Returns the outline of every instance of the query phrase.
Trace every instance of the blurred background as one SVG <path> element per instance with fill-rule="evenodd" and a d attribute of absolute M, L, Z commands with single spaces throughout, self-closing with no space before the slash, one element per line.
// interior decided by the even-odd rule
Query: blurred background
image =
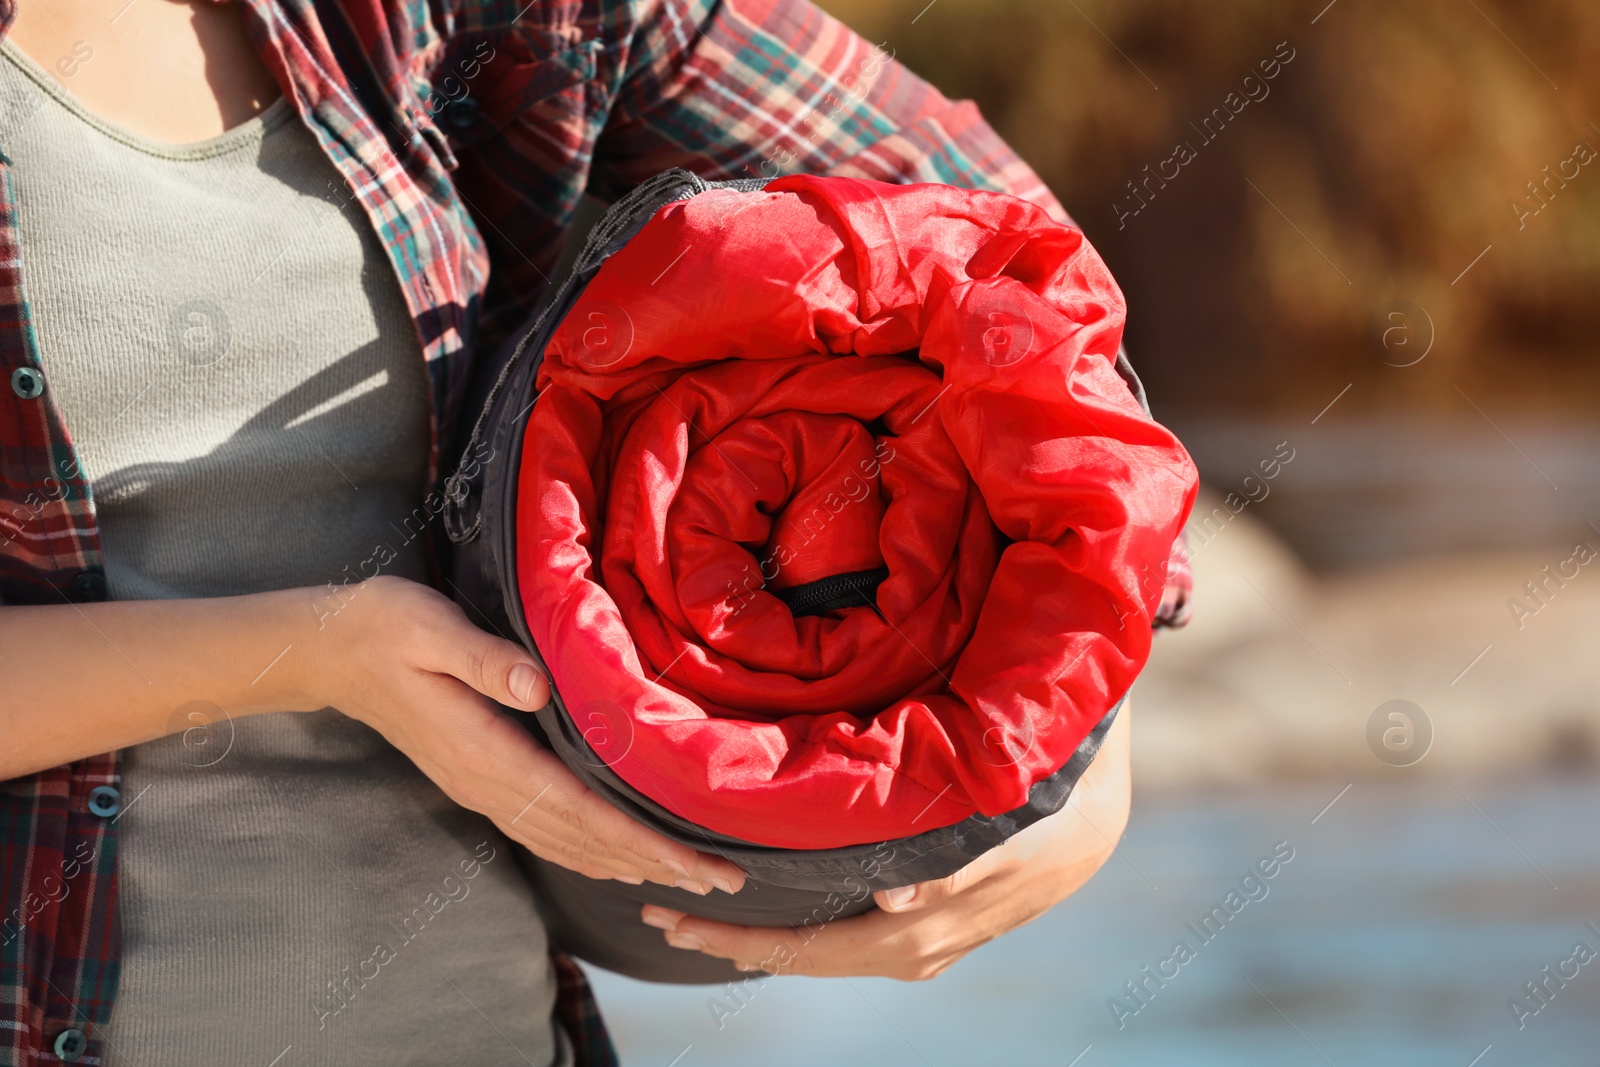
<path fill-rule="evenodd" d="M 596 973 L 600 996 L 627 1062 L 678 1067 L 731 1064 L 1215 1064 L 1594 1065 L 1600 1052 L 1600 967 L 1571 962 L 1579 945 L 1600 953 L 1600 564 L 1600 361 L 1595 358 L 1600 299 L 1600 6 L 1586 0 L 1295 0 L 823 0 L 823 5 L 952 96 L 969 98 L 1050 184 L 1110 264 L 1129 298 L 1128 345 L 1159 417 L 1179 432 L 1200 464 L 1206 491 L 1189 530 L 1198 585 L 1193 623 L 1163 636 L 1134 694 L 1136 800 L 1120 853 L 1086 889 L 1037 923 L 980 950 L 933 984 L 782 979 L 745 998 L 731 990 L 654 987 Z M 1269 888 L 1204 945 L 1188 930 L 1281 841 L 1295 852 Z M 1183 939 L 1198 951 L 1176 978 L 1134 1000 L 1127 989 Z"/>

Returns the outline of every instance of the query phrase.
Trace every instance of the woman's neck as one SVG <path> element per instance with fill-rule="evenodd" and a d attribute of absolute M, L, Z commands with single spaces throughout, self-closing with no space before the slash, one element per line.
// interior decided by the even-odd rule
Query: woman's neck
<path fill-rule="evenodd" d="M 250 119 L 278 97 L 278 87 L 247 37 L 240 6 L 208 0 L 17 0 L 17 13 L 8 35 L 10 42 L 48 71 L 92 113 L 152 140 L 178 144 L 206 140 Z"/>

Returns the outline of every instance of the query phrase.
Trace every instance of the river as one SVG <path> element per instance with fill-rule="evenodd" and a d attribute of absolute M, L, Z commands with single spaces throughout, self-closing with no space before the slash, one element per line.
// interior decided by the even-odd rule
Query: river
<path fill-rule="evenodd" d="M 1600 1062 L 1600 961 L 1571 963 L 1578 942 L 1599 953 L 1600 881 L 1600 783 L 1591 778 L 1413 784 L 1397 781 L 1332 782 L 1289 789 L 1140 796 L 1120 852 L 1082 892 L 1038 921 L 982 948 L 931 983 L 786 978 L 763 983 L 742 1007 L 720 987 L 657 987 L 590 970 L 627 1067 L 1056 1065 L 1067 1067 L 1330 1064 L 1336 1067 L 1591 1067 Z M 1224 898 L 1274 848 L 1290 858 L 1268 879 L 1250 878 L 1231 902 Z M 1525 990 L 1546 967 L 1576 977 L 1547 980 L 1542 1004 Z M 1197 925 L 1214 905 L 1234 906 L 1226 924 Z M 1124 986 L 1143 980 L 1142 1005 Z"/>

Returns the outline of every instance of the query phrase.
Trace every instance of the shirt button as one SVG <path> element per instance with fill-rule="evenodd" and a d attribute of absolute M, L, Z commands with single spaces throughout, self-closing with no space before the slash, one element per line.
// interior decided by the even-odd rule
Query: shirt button
<path fill-rule="evenodd" d="M 120 809 L 120 791 L 110 786 L 100 786 L 95 788 L 90 792 L 87 804 L 88 809 L 92 814 L 102 817 L 109 817 L 115 815 Z"/>
<path fill-rule="evenodd" d="M 444 117 L 450 126 L 458 130 L 465 130 L 474 124 L 478 119 L 480 108 L 479 102 L 471 96 L 465 96 L 454 100 L 447 104 L 444 110 Z"/>
<path fill-rule="evenodd" d="M 96 570 L 85 570 L 74 576 L 69 586 L 67 595 L 70 600 L 76 602 L 95 602 L 104 601 L 107 597 L 107 584 L 103 572 Z"/>
<path fill-rule="evenodd" d="M 57 1036 L 53 1046 L 55 1054 L 62 1060 L 66 1062 L 75 1062 L 87 1051 L 88 1043 L 85 1033 L 77 1028 L 69 1028 L 60 1032 Z"/>
<path fill-rule="evenodd" d="M 36 399 L 44 393 L 44 378 L 41 372 L 31 367 L 16 368 L 11 377 L 11 384 L 15 394 L 24 399 Z"/>

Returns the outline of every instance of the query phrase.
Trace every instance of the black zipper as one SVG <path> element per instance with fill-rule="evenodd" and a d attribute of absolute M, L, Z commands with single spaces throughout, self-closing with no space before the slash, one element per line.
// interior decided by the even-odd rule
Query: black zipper
<path fill-rule="evenodd" d="M 773 594 L 787 606 L 795 617 L 819 615 L 851 607 L 867 606 L 878 612 L 876 601 L 877 589 L 890 573 L 886 566 L 873 569 L 834 575 L 782 590 L 772 590 Z"/>

